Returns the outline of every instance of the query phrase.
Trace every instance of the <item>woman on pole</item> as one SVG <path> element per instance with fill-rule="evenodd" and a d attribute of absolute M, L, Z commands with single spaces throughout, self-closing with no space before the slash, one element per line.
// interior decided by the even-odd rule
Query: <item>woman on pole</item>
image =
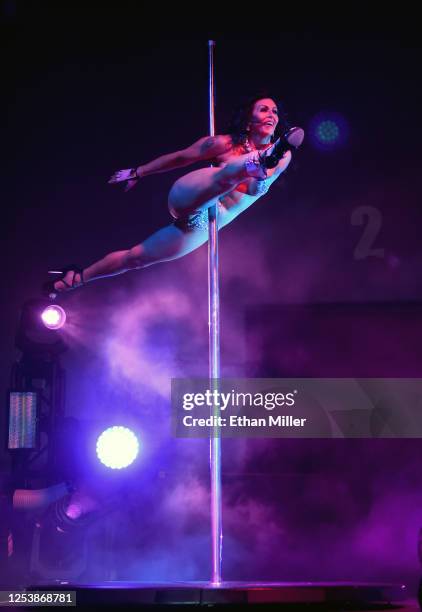
<path fill-rule="evenodd" d="M 203 137 L 187 148 L 168 154 L 136 167 L 116 171 L 109 180 L 110 184 L 125 183 L 125 191 L 132 189 L 150 175 L 188 166 L 200 161 L 214 165 L 186 173 L 174 183 L 169 193 L 168 204 L 172 222 L 131 248 L 110 253 L 100 260 L 83 269 L 72 264 L 59 271 L 51 272 L 60 276 L 44 286 L 45 290 L 52 298 L 61 292 L 79 287 L 93 280 L 149 266 L 153 264 L 179 258 L 193 251 L 208 240 L 208 207 L 218 204 L 218 229 L 227 225 L 266 193 L 273 183 L 287 168 L 291 160 L 291 149 L 297 148 L 303 141 L 304 133 L 301 128 L 294 127 L 289 129 L 281 117 L 279 108 L 273 98 L 257 96 L 238 108 L 233 117 L 227 134 Z"/>

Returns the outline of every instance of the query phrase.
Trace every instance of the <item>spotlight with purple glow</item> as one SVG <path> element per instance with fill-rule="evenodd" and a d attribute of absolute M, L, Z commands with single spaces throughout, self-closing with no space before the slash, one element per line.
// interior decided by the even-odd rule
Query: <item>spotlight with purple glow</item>
<path fill-rule="evenodd" d="M 329 151 L 337 149 L 344 145 L 348 139 L 349 133 L 349 128 L 347 122 L 343 116 L 338 113 L 330 112 L 324 112 L 317 115 L 311 120 L 309 132 L 311 141 L 315 148 L 320 150 Z"/>
<path fill-rule="evenodd" d="M 131 430 L 125 427 L 119 426 L 114 426 L 104 431 L 98 438 L 96 448 L 98 458 L 104 465 L 112 469 L 121 469 L 129 466 L 137 457 L 139 449 L 139 443 L 137 438 Z"/>
<path fill-rule="evenodd" d="M 66 314 L 63 308 L 57 305 L 49 305 L 42 311 L 41 318 L 45 326 L 49 329 L 56 330 L 61 328 L 65 324 L 66 318 Z"/>

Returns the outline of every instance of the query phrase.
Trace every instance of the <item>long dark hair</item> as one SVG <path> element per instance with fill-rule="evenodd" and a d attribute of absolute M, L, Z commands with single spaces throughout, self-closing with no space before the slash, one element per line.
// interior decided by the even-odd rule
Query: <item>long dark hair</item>
<path fill-rule="evenodd" d="M 242 102 L 239 106 L 235 108 L 228 126 L 227 131 L 231 136 L 234 145 L 241 145 L 245 143 L 248 133 L 247 128 L 254 105 L 259 99 L 269 98 L 275 101 L 279 112 L 279 121 L 271 140 L 273 142 L 288 129 L 289 125 L 283 107 L 278 100 L 267 91 L 261 91 Z"/>

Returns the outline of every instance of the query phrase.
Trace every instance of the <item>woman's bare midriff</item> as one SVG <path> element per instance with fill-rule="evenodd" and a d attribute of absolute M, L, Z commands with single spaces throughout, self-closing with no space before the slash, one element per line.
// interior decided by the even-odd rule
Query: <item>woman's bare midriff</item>
<path fill-rule="evenodd" d="M 263 194 L 253 194 L 256 188 L 256 179 L 251 178 L 240 184 L 233 190 L 225 195 L 220 197 L 219 200 L 229 214 L 232 219 L 245 210 L 260 198 Z M 277 168 L 268 171 L 268 176 L 267 180 L 271 185 L 279 174 L 279 172 L 274 176 L 277 170 Z"/>

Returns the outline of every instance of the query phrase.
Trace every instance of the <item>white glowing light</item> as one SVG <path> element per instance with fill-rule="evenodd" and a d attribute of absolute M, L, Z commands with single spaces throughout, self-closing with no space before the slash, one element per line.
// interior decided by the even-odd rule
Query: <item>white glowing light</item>
<path fill-rule="evenodd" d="M 49 329 L 54 329 L 52 330 L 60 329 L 65 324 L 66 318 L 66 314 L 63 308 L 57 305 L 50 305 L 45 308 L 41 315 L 41 318 L 45 326 Z"/>
<path fill-rule="evenodd" d="M 104 431 L 99 437 L 97 441 L 96 448 L 97 456 L 103 464 L 112 469 L 121 469 L 129 466 L 137 457 L 139 450 L 139 443 L 137 438 L 133 432 L 126 427 L 118 426 L 114 426 Z"/>

